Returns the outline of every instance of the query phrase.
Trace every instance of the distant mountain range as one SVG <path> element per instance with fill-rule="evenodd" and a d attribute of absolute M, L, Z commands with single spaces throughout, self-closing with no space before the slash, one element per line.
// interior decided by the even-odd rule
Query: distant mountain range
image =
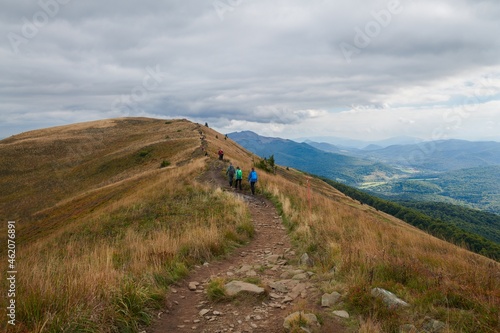
<path fill-rule="evenodd" d="M 354 185 L 365 182 L 366 177 L 371 177 L 375 180 L 383 180 L 393 177 L 402 173 L 401 171 L 382 163 L 376 161 L 344 154 L 328 152 L 314 147 L 306 143 L 299 143 L 291 140 L 279 138 L 264 137 L 250 131 L 234 133 L 227 134 L 229 137 L 245 148 L 262 157 L 268 157 L 273 155 L 277 164 L 296 168 L 311 173 L 349 184 Z"/>
<path fill-rule="evenodd" d="M 298 142 L 315 143 L 324 143 L 334 145 L 340 148 L 347 149 L 366 149 L 370 147 L 384 148 L 393 145 L 397 145 L 416 144 L 425 141 L 419 138 L 407 136 L 394 137 L 382 140 L 372 141 L 363 141 L 359 140 L 342 138 L 329 136 L 317 137 L 300 138 L 293 140 Z"/>
<path fill-rule="evenodd" d="M 363 148 L 337 146 L 329 143 L 308 141 L 300 143 L 291 140 L 261 136 L 249 131 L 234 133 L 228 136 L 247 149 L 262 157 L 274 156 L 277 164 L 292 167 L 351 185 L 393 199 L 450 202 L 500 214 L 500 143 L 492 141 L 476 142 L 461 140 L 443 140 L 386 146 L 370 145 Z M 411 137 L 406 140 L 417 140 Z"/>
<path fill-rule="evenodd" d="M 461 140 L 441 140 L 405 145 L 393 145 L 383 148 L 378 147 L 374 145 L 368 146 L 363 149 L 342 149 L 334 145 L 324 143 L 308 142 L 308 144 L 314 147 L 325 151 L 338 153 L 361 158 L 366 158 L 380 162 L 403 167 L 412 167 L 417 168 L 422 171 L 446 171 L 457 170 L 466 168 L 481 167 L 495 165 L 500 165 L 500 143 L 492 141 L 486 142 L 473 142 Z"/>
<path fill-rule="evenodd" d="M 368 152 L 364 155 L 378 160 L 393 164 L 398 163 L 409 166 L 416 167 L 423 170 L 440 171 L 446 171 L 457 170 L 467 168 L 482 167 L 496 165 L 500 165 L 500 143 L 496 142 L 472 142 L 460 140 L 443 140 L 441 141 L 426 142 L 416 145 L 391 146 L 380 150 L 377 150 Z"/>

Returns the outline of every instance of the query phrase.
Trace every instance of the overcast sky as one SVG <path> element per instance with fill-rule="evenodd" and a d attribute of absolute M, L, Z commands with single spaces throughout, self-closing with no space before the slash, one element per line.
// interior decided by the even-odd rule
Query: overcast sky
<path fill-rule="evenodd" d="M 165 118 L 185 118 L 208 125 L 222 132 L 252 130 L 262 135 L 289 138 L 325 136 L 345 137 L 363 140 L 377 140 L 397 136 L 412 136 L 428 139 L 462 138 L 471 140 L 500 139 L 500 2 L 496 0 L 349 0 L 164 0 L 119 1 L 73 0 L 1 0 L 0 31 L 2 38 L 0 45 L 0 138 L 27 130 L 91 120 L 128 116 L 143 116 Z"/>

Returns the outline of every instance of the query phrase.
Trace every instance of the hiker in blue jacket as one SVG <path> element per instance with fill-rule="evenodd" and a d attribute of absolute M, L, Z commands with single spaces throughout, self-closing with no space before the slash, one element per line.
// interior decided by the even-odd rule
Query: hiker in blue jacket
<path fill-rule="evenodd" d="M 250 184 L 252 195 L 255 195 L 255 185 L 258 179 L 257 173 L 254 168 L 252 168 L 250 174 L 249 172 L 248 180 L 250 183 Z"/>

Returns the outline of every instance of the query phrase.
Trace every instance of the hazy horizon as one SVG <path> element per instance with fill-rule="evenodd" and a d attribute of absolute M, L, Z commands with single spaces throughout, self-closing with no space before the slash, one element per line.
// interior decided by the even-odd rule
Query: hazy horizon
<path fill-rule="evenodd" d="M 298 142 L 304 142 L 308 140 L 318 143 L 327 143 L 334 144 L 339 141 L 353 142 L 352 147 L 364 144 L 375 144 L 388 141 L 407 142 L 403 144 L 426 142 L 435 140 L 430 139 L 428 140 L 423 138 L 408 136 L 410 135 L 392 136 L 379 139 L 372 139 L 374 140 L 352 137 L 340 137 L 333 134 L 328 136 L 292 136 L 288 137 L 277 135 L 267 135 L 258 131 L 247 129 L 242 129 L 229 132 L 225 132 L 215 128 L 213 128 L 223 134 L 227 134 L 237 132 L 251 131 L 261 136 L 279 138 L 292 140 Z M 6 138 L 20 134 L 52 127 L 73 125 L 78 123 L 71 123 L 69 124 L 64 124 L 46 127 L 34 128 L 28 128 L 24 131 L 5 136 L 0 135 L 0 140 L 6 139 Z M 473 140 L 462 138 L 451 137 L 447 138 L 437 138 L 436 141 L 441 140 L 458 140 L 473 141 L 477 142 L 482 141 L 489 141 L 500 142 L 500 139 L 489 138 Z M 94 120 L 88 120 L 91 121 L 95 121 L 104 120 L 106 119 L 98 119 Z M 168 117 L 163 119 L 169 119 Z M 191 121 L 195 122 L 197 121 L 191 120 Z"/>

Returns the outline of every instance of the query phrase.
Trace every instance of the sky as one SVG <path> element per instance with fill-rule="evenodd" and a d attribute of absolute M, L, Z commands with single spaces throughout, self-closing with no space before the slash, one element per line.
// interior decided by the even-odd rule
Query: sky
<path fill-rule="evenodd" d="M 94 120 L 121 117 L 185 118 L 211 127 L 223 133 L 251 130 L 263 135 L 294 139 L 332 136 L 372 141 L 401 136 L 408 136 L 431 140 L 455 138 L 470 140 L 500 140 L 500 9 L 498 0 L 330 0 L 143 0 L 139 1 L 53 0 L 1 0 L 0 25 L 0 138 L 29 130 Z"/>

